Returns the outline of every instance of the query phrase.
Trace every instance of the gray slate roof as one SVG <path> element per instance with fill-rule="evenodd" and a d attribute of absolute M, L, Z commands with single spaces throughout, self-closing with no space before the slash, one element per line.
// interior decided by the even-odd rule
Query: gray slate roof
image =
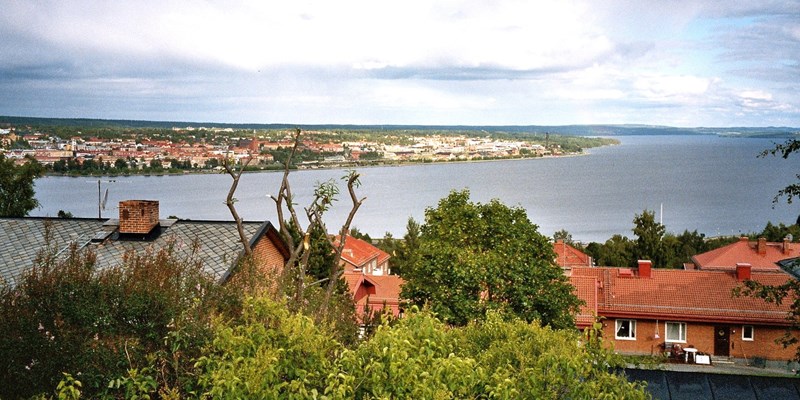
<path fill-rule="evenodd" d="M 242 251 L 235 222 L 216 221 L 161 220 L 158 234 L 147 238 L 121 235 L 117 232 L 118 220 L 71 218 L 67 219 L 35 218 L 0 218 L 0 285 L 4 282 L 14 286 L 22 273 L 33 266 L 37 256 L 47 248 L 46 233 L 47 229 L 52 238 L 49 244 L 52 251 L 67 253 L 72 242 L 83 248 L 91 248 L 97 256 L 97 267 L 103 268 L 122 264 L 123 254 L 131 250 L 142 253 L 148 249 L 158 250 L 169 244 L 173 244 L 178 256 L 188 255 L 194 248 L 194 242 L 198 244 L 197 255 L 203 262 L 204 269 L 218 280 L 226 278 Z M 262 235 L 271 225 L 267 222 L 243 222 L 245 232 L 248 238 Z"/>

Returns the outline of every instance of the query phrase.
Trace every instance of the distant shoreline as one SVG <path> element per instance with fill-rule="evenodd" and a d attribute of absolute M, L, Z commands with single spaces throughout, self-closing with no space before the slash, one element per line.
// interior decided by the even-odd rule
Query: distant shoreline
<path fill-rule="evenodd" d="M 332 165 L 324 165 L 313 167 L 299 167 L 290 169 L 290 172 L 295 171 L 322 170 L 334 170 L 338 169 L 343 170 L 366 168 L 387 167 L 402 167 L 420 165 L 434 165 L 512 161 L 536 160 L 579 157 L 591 155 L 585 151 L 581 153 L 570 153 L 554 156 L 553 155 L 534 157 L 516 157 L 483 159 L 461 160 L 404 161 L 396 162 L 372 163 L 364 165 L 348 165 L 344 164 Z M 203 169 L 201 170 L 185 170 L 181 172 L 168 172 L 158 173 L 148 172 L 110 175 L 106 174 L 79 174 L 75 175 L 71 174 L 62 174 L 50 172 L 44 174 L 43 177 L 99 178 L 113 178 L 137 176 L 142 176 L 146 177 L 153 176 L 157 177 L 172 176 L 197 175 L 225 174 L 225 170 L 213 170 Z M 247 174 L 256 173 L 281 173 L 285 170 L 279 167 L 274 169 L 265 169 L 247 170 L 243 172 Z M 616 146 L 616 145 L 605 145 L 597 147 Z"/>

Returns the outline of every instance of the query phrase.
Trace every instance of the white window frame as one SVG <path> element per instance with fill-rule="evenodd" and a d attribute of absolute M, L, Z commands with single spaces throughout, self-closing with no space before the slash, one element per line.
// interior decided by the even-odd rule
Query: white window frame
<path fill-rule="evenodd" d="M 670 321 L 665 323 L 665 329 L 664 327 L 665 335 L 665 341 L 672 343 L 686 343 L 687 333 L 688 328 L 685 322 Z M 670 333 L 669 326 L 672 324 L 677 324 L 678 328 L 678 338 L 670 337 Z"/>
<path fill-rule="evenodd" d="M 742 340 L 745 341 L 754 341 L 754 326 L 752 325 L 743 325 L 742 328 Z M 750 337 L 746 336 L 747 328 L 749 328 L 750 334 L 749 336 Z"/>
<path fill-rule="evenodd" d="M 636 320 L 626 319 L 616 319 L 615 322 L 615 339 L 620 340 L 636 340 Z M 628 323 L 629 332 L 629 336 L 619 336 L 618 333 L 623 323 Z"/>

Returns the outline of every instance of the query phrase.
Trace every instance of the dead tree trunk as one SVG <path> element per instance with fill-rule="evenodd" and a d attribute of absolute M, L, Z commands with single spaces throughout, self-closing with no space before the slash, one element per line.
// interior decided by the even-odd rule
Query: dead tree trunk
<path fill-rule="evenodd" d="M 281 235 L 290 249 L 290 256 L 285 265 L 285 271 L 295 271 L 294 301 L 298 306 L 302 303 L 311 245 L 311 234 L 317 226 L 325 233 L 335 253 L 333 265 L 329 274 L 324 299 L 319 316 L 325 316 L 333 292 L 341 275 L 340 265 L 341 255 L 350 226 L 355 215 L 365 198 L 358 199 L 354 189 L 359 186 L 359 174 L 352 170 L 345 177 L 352 204 L 347 220 L 339 231 L 340 240 L 336 243 L 334 238 L 327 235 L 328 231 L 323 219 L 325 212 L 329 210 L 339 193 L 339 189 L 333 181 L 323 183 L 315 188 L 314 197 L 310 205 L 304 209 L 306 218 L 308 222 L 307 228 L 303 229 L 293 202 L 291 187 L 288 179 L 292 160 L 296 153 L 300 143 L 301 131 L 297 129 L 294 136 L 294 145 L 284 165 L 284 174 L 277 196 L 271 196 L 276 205 L 278 222 Z M 301 240 L 297 242 L 289 227 L 290 222 L 298 231 Z"/>
<path fill-rule="evenodd" d="M 237 169 L 233 160 L 226 155 L 223 162 L 223 165 L 226 172 L 233 180 L 227 196 L 225 203 L 229 210 L 236 224 L 240 242 L 242 243 L 246 257 L 249 258 L 252 256 L 252 250 L 249 239 L 246 235 L 244 231 L 242 220 L 235 207 L 235 202 L 237 201 L 234 196 L 238 186 L 240 178 L 245 169 L 252 159 L 252 156 L 249 155 L 242 165 L 241 168 Z"/>

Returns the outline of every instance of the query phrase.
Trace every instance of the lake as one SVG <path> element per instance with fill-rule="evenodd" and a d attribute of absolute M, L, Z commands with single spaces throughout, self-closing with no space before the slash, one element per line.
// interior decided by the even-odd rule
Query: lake
<path fill-rule="evenodd" d="M 461 163 L 441 163 L 359 169 L 362 184 L 356 193 L 367 198 L 352 225 L 376 238 L 389 231 L 396 237 L 403 236 L 408 217 L 423 221 L 425 208 L 434 206 L 452 190 L 469 189 L 474 201 L 485 202 L 498 197 L 504 204 L 526 208 L 530 219 L 548 236 L 565 228 L 579 241 L 604 241 L 616 233 L 631 237 L 634 215 L 646 209 L 653 211 L 670 232 L 697 231 L 709 236 L 738 234 L 761 231 L 767 222 L 791 224 L 799 217 L 797 203 L 790 205 L 783 200 L 775 205 L 772 201 L 778 190 L 795 181 L 800 170 L 800 158 L 758 157 L 759 152 L 785 140 L 734 138 L 711 136 L 621 136 L 622 145 L 591 149 L 587 156 Z M 116 204 L 121 200 L 136 199 L 160 200 L 161 218 L 169 216 L 199 220 L 233 220 L 224 202 L 232 179 L 226 174 L 194 174 L 179 176 L 141 176 L 101 178 L 102 191 L 109 189 L 108 203 L 102 217 L 116 218 Z M 36 180 L 36 196 L 42 206 L 31 212 L 31 216 L 56 216 L 59 210 L 70 211 L 75 217 L 98 217 L 97 177 L 45 177 Z M 237 211 L 246 220 L 275 220 L 275 204 L 268 196 L 276 194 L 282 177 L 280 172 L 243 174 L 237 193 Z M 345 170 L 304 170 L 290 173 L 290 181 L 298 205 L 308 205 L 315 184 L 344 176 Z M 334 229 L 343 222 L 351 204 L 345 192 L 329 214 L 328 227 Z"/>

